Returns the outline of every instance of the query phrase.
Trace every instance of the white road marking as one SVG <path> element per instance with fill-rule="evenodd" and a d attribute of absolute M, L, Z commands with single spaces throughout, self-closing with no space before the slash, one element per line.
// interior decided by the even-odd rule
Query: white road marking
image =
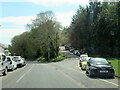
<path fill-rule="evenodd" d="M 118 87 L 119 85 L 109 81 L 101 79 L 99 79 L 99 80 L 109 83 Z"/>
<path fill-rule="evenodd" d="M 24 74 L 15 82 L 17 83 L 26 75 Z"/>
<path fill-rule="evenodd" d="M 29 70 L 20 77 L 16 82 L 17 84 L 28 72 L 32 69 L 33 65 Z"/>

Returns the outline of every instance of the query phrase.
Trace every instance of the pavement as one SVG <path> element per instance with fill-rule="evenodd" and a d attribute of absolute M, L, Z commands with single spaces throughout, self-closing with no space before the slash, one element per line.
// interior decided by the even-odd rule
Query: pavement
<path fill-rule="evenodd" d="M 91 78 L 87 76 L 86 77 L 85 71 L 82 71 L 79 66 L 79 58 L 71 53 L 67 51 L 61 51 L 64 53 L 68 55 L 68 59 L 59 62 L 53 63 L 43 63 L 37 62 L 27 61 L 27 65 L 14 71 L 10 71 L 7 76 L 2 76 L 1 75 L 0 80 L 2 79 L 2 88 L 118 88 L 118 78 L 113 79 L 103 78 Z"/>

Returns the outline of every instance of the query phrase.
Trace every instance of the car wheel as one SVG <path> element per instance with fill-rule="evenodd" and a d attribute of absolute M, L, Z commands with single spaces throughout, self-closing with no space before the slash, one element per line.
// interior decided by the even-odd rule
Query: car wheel
<path fill-rule="evenodd" d="M 92 77 L 92 75 L 90 71 L 88 73 L 89 78 L 90 77 Z"/>
<path fill-rule="evenodd" d="M 20 66 L 22 69 L 22 64 Z"/>
<path fill-rule="evenodd" d="M 7 75 L 8 71 L 7 67 L 6 67 L 3 73 L 3 76 Z"/>

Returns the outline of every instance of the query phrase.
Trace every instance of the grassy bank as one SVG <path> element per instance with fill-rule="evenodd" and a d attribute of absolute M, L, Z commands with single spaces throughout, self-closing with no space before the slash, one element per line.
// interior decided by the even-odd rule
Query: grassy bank
<path fill-rule="evenodd" d="M 110 64 L 112 64 L 115 71 L 115 76 L 120 77 L 120 57 L 119 59 L 113 58 L 109 58 L 108 61 L 112 63 Z"/>
<path fill-rule="evenodd" d="M 67 58 L 68 57 L 64 54 L 60 54 L 59 56 L 49 60 L 46 60 L 44 57 L 40 57 L 36 59 L 36 61 L 45 62 L 58 62 L 63 60 Z"/>

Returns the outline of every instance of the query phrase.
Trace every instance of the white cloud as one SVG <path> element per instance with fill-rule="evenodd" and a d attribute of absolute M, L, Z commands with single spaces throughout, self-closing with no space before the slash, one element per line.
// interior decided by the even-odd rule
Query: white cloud
<path fill-rule="evenodd" d="M 8 37 L 11 38 L 15 36 L 16 35 L 17 35 L 21 34 L 27 30 L 23 29 L 1 29 L 0 32 L 0 38 L 3 38 L 4 40 L 4 37 Z"/>
<path fill-rule="evenodd" d="M 67 12 L 60 12 L 56 13 L 57 20 L 63 25 L 61 26 L 69 26 L 71 22 L 73 15 L 77 12 L 75 11 L 69 11 Z"/>
<path fill-rule="evenodd" d="M 18 17 L 6 17 L 0 18 L 0 23 L 12 23 L 20 25 L 25 25 L 31 22 L 32 19 L 35 19 L 35 16 L 20 16 Z"/>
<path fill-rule="evenodd" d="M 36 18 L 35 14 L 34 16 L 26 16 L 12 17 L 6 17 L 0 18 L 0 22 L 1 24 L 4 23 L 16 24 L 13 26 L 8 26 L 11 27 L 17 27 L 15 28 L 20 27 L 18 28 L 23 27 L 27 24 L 32 22 L 31 21 L 35 19 Z M 68 11 L 66 12 L 56 12 L 55 14 L 57 18 L 58 21 L 61 22 L 62 26 L 69 26 L 73 15 L 74 15 L 76 11 Z M 3 25 L 2 27 L 4 27 Z"/>
<path fill-rule="evenodd" d="M 65 5 L 69 4 L 74 5 L 81 5 L 79 4 L 84 5 L 88 4 L 89 0 L 1 0 L 0 2 L 30 2 L 44 6 L 54 6 Z"/>

